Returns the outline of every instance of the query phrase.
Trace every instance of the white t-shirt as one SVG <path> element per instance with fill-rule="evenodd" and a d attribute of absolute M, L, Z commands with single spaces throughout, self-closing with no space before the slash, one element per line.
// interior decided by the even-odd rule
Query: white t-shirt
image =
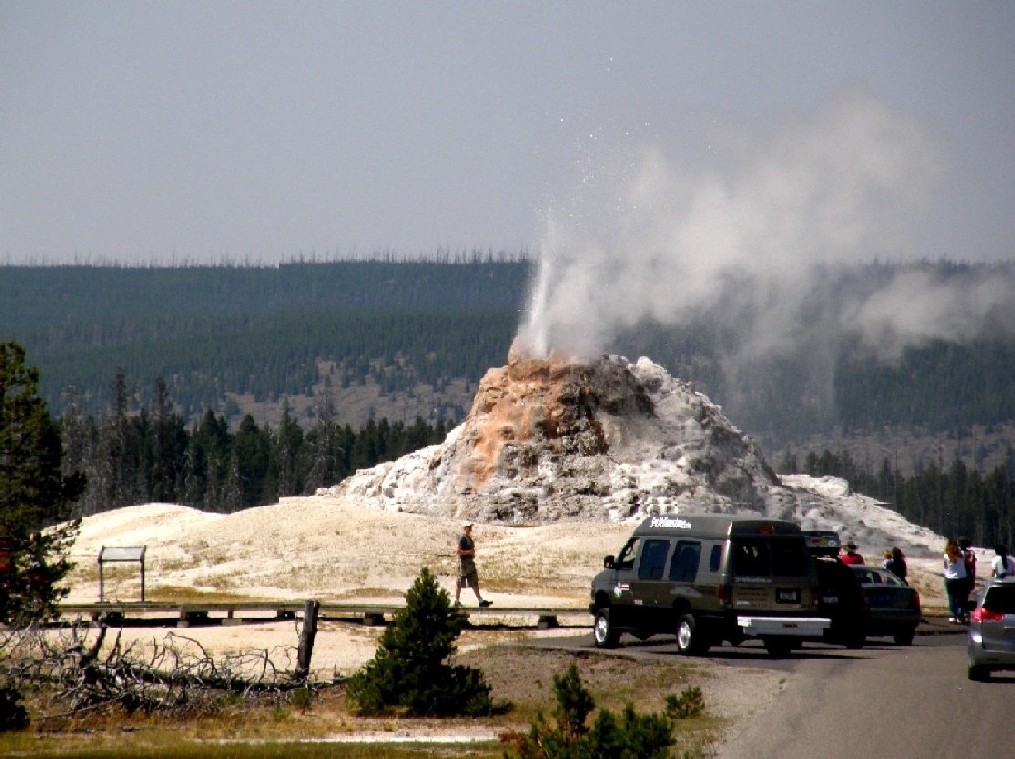
<path fill-rule="evenodd" d="M 965 579 L 967 575 L 965 565 L 964 559 L 960 553 L 957 560 L 953 562 L 945 554 L 944 563 L 944 579 Z"/>
<path fill-rule="evenodd" d="M 1001 557 L 996 555 L 992 561 L 992 576 L 1001 577 L 1015 575 L 1015 560 L 1010 556 Z"/>

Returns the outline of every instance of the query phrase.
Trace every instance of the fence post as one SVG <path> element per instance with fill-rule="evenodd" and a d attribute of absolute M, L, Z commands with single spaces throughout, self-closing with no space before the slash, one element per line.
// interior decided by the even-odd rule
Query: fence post
<path fill-rule="evenodd" d="M 298 679 L 302 680 L 307 678 L 309 674 L 313 648 L 318 624 L 319 601 L 310 599 L 305 602 L 303 621 L 303 626 L 300 636 L 297 657 L 297 666 L 296 675 Z"/>

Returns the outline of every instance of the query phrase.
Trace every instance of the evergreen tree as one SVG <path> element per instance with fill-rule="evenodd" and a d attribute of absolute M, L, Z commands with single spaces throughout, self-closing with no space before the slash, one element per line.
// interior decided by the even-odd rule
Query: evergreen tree
<path fill-rule="evenodd" d="M 177 500 L 178 489 L 182 484 L 183 457 L 186 445 L 186 437 L 181 417 L 175 412 L 163 379 L 160 375 L 156 380 L 151 404 L 152 436 L 152 469 L 150 474 L 152 499 L 161 502 L 173 502 Z"/>
<path fill-rule="evenodd" d="M 275 442 L 278 496 L 289 496 L 296 495 L 302 492 L 302 482 L 297 470 L 298 455 L 304 439 L 302 429 L 291 417 L 289 404 L 287 399 L 283 405 L 283 414 L 280 426 L 275 436 Z"/>
<path fill-rule="evenodd" d="M 9 554 L 0 582 L 0 621 L 20 624 L 35 619 L 46 619 L 56 616 L 55 604 L 68 590 L 56 587 L 72 567 L 67 552 L 77 535 L 80 521 L 68 519 L 74 504 L 85 488 L 85 477 L 77 472 L 65 476 L 62 470 L 63 448 L 59 429 L 50 416 L 47 404 L 38 393 L 39 371 L 25 364 L 25 349 L 16 342 L 0 343 L 0 535 L 6 543 Z"/>
<path fill-rule="evenodd" d="M 270 435 L 259 428 L 251 415 L 247 414 L 243 419 L 235 436 L 233 446 L 237 461 L 242 507 L 245 508 L 266 502 L 268 473 L 271 442 Z"/>
<path fill-rule="evenodd" d="M 346 470 L 342 465 L 343 449 L 341 443 L 341 432 L 337 419 L 333 400 L 329 394 L 317 409 L 317 420 L 313 428 L 307 433 L 303 468 L 305 472 L 305 484 L 307 492 L 315 492 L 317 488 L 334 485 L 345 476 Z"/>
<path fill-rule="evenodd" d="M 406 606 L 396 612 L 393 623 L 384 631 L 375 657 L 351 677 L 348 687 L 348 695 L 360 715 L 377 715 L 395 711 L 415 716 L 485 715 L 491 712 L 490 688 L 480 671 L 469 667 L 449 665 L 448 660 L 456 651 L 455 642 L 466 623 L 466 618 L 452 609 L 449 595 L 439 584 L 430 570 L 424 567 L 406 595 Z"/>

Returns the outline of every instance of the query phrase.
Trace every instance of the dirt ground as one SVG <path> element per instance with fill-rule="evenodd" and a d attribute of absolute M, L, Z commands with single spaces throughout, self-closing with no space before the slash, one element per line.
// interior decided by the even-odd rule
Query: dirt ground
<path fill-rule="evenodd" d="M 232 515 L 209 514 L 166 503 L 132 507 L 87 518 L 73 552 L 79 564 L 70 577 L 70 602 L 97 601 L 100 580 L 95 558 L 103 546 L 146 546 L 146 596 L 147 600 L 254 599 L 315 599 L 399 604 L 422 566 L 429 566 L 453 598 L 453 550 L 461 522 L 449 518 L 363 509 L 330 497 L 292 498 Z M 666 658 L 661 663 L 634 659 L 622 649 L 605 653 L 589 648 L 576 654 L 532 649 L 526 643 L 561 635 L 592 634 L 586 606 L 589 583 L 607 553 L 617 552 L 633 525 L 567 521 L 539 526 L 476 525 L 474 533 L 483 594 L 494 602 L 493 608 L 572 608 L 559 629 L 467 629 L 458 641 L 459 661 L 481 668 L 492 685 L 494 700 L 552 705 L 551 679 L 575 660 L 602 705 L 623 708 L 623 700 L 633 700 L 643 709 L 661 710 L 665 696 L 691 684 L 701 687 L 709 710 L 723 731 L 730 731 L 777 696 L 788 676 L 713 659 Z M 122 630 L 122 644 L 151 647 L 171 638 L 179 645 L 196 645 L 215 656 L 265 649 L 282 667 L 293 668 L 301 621 L 266 621 L 232 626 L 214 625 L 172 629 L 135 627 Z M 382 628 L 325 618 L 314 643 L 313 674 L 322 684 L 350 675 L 373 656 Z M 910 557 L 911 582 L 920 590 L 926 611 L 942 610 L 945 604 L 935 556 Z M 496 723 L 426 725 L 416 721 L 397 730 L 492 735 L 510 725 L 522 730 L 533 716 L 530 708 Z M 137 567 L 111 566 L 103 571 L 106 600 L 138 600 L 141 588 Z M 321 733 L 363 737 L 391 735 L 392 723 L 376 724 L 335 716 L 318 719 Z M 498 622 L 496 615 L 476 617 L 476 625 Z M 468 608 L 477 602 L 467 590 L 462 599 Z"/>

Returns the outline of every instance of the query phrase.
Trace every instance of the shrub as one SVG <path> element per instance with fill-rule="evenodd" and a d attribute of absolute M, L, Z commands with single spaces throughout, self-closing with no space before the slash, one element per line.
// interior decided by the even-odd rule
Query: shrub
<path fill-rule="evenodd" d="M 449 595 L 438 583 L 428 568 L 424 567 L 406 595 L 406 606 L 396 613 L 392 624 L 384 632 L 374 658 L 350 678 L 347 692 L 353 709 L 360 715 L 377 715 L 395 712 L 413 716 L 479 716 L 491 713 L 490 688 L 480 671 L 473 668 L 449 665 L 448 660 L 456 650 L 454 642 L 466 624 L 465 616 L 452 609 Z"/>
<path fill-rule="evenodd" d="M 700 687 L 695 686 L 684 689 L 679 696 L 669 695 L 666 700 L 666 714 L 673 719 L 688 719 L 700 717 L 705 713 L 704 699 Z"/>
<path fill-rule="evenodd" d="M 596 704 L 590 692 L 582 685 L 576 665 L 572 664 L 564 675 L 554 677 L 554 690 L 558 701 L 553 713 L 553 724 L 548 724 L 540 712 L 527 735 L 517 736 L 514 755 L 523 759 L 576 759 L 580 757 L 595 757 L 599 759 L 660 759 L 669 755 L 669 747 L 674 744 L 671 721 L 665 714 L 638 715 L 629 702 L 619 719 L 609 709 L 600 711 L 591 729 L 585 723 Z"/>
<path fill-rule="evenodd" d="M 29 725 L 29 719 L 26 707 L 22 702 L 22 695 L 19 690 L 13 687 L 1 687 L 0 692 L 0 732 L 25 730 Z"/>

